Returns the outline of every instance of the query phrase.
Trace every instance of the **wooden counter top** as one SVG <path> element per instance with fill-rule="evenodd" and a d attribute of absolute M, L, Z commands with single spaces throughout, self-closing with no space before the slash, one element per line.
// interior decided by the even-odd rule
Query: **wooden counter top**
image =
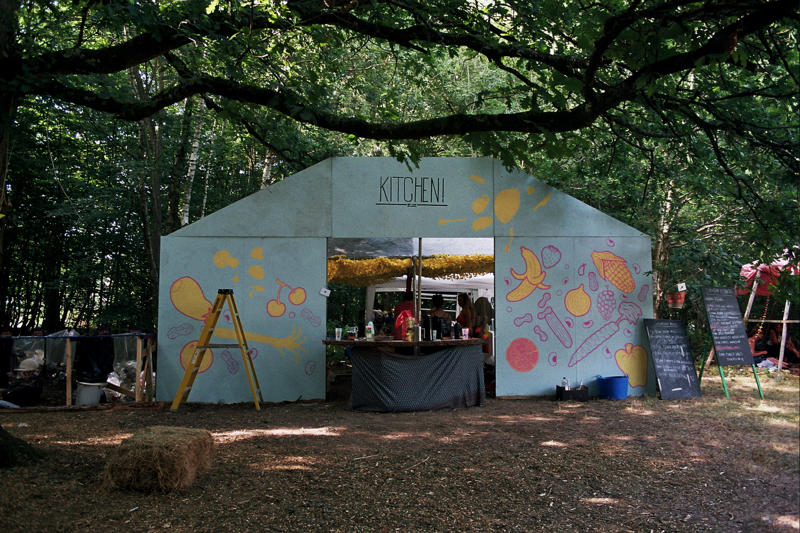
<path fill-rule="evenodd" d="M 489 342 L 483 339 L 473 338 L 467 339 L 459 339 L 428 341 L 411 341 L 389 340 L 381 340 L 367 341 L 362 339 L 356 340 L 351 340 L 345 339 L 339 341 L 326 339 L 321 342 L 329 346 L 388 348 L 419 347 L 439 347 L 443 349 L 448 347 L 461 346 L 480 345 Z"/>

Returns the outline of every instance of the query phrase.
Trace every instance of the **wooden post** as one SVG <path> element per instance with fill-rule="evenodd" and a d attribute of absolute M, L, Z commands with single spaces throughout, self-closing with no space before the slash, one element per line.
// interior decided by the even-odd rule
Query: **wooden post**
<path fill-rule="evenodd" d="M 153 353 L 155 349 L 155 339 L 148 339 L 147 348 L 148 353 L 147 354 L 148 369 L 146 375 L 146 395 L 147 401 L 153 401 L 154 395 L 154 384 L 153 375 L 154 371 L 153 358 Z"/>
<path fill-rule="evenodd" d="M 72 403 L 72 358 L 71 339 L 67 338 L 66 341 L 66 356 L 65 354 L 66 362 L 66 405 L 71 407 Z"/>
<path fill-rule="evenodd" d="M 760 274 L 757 274 L 753 280 L 753 284 L 751 288 L 751 292 L 746 309 L 744 319 L 746 325 L 748 321 L 756 293 L 758 285 L 758 278 Z"/>
<path fill-rule="evenodd" d="M 787 338 L 788 333 L 787 322 L 789 314 L 790 308 L 790 303 L 788 299 L 785 303 L 785 306 L 782 324 L 783 324 L 782 331 L 782 335 L 779 354 L 778 370 L 777 371 L 776 381 L 780 381 L 782 378 L 781 374 L 782 370 L 782 366 L 784 359 L 785 349 L 785 345 Z"/>
<path fill-rule="evenodd" d="M 142 392 L 142 381 L 141 377 L 142 367 L 142 339 L 138 335 L 136 338 L 136 372 L 134 393 L 135 395 L 134 400 L 137 402 L 141 402 L 143 397 Z"/>

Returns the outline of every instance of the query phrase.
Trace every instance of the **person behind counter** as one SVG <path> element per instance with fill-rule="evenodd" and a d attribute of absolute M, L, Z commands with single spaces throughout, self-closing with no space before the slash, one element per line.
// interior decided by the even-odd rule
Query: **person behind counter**
<path fill-rule="evenodd" d="M 470 328 L 470 330 L 474 327 L 475 317 L 475 313 L 472 301 L 468 294 L 464 293 L 459 293 L 457 298 L 458 304 L 461 309 L 461 311 L 456 320 L 463 328 Z"/>
<path fill-rule="evenodd" d="M 477 331 L 474 336 L 479 336 L 489 341 L 482 346 L 482 350 L 484 354 L 484 361 L 488 363 L 491 359 L 492 349 L 491 336 L 492 334 L 489 326 L 494 316 L 494 311 L 489 300 L 485 297 L 481 297 L 476 300 L 474 305 L 475 315 L 475 327 Z"/>
<path fill-rule="evenodd" d="M 395 326 L 393 332 L 394 339 L 401 340 L 403 339 L 403 328 L 399 326 L 397 322 L 400 317 L 400 314 L 405 311 L 410 311 L 413 316 L 414 310 L 414 302 L 413 304 L 414 296 L 412 291 L 406 291 L 403 297 L 403 301 L 394 308 L 394 314 Z"/>
<path fill-rule="evenodd" d="M 441 319 L 443 318 L 448 321 L 452 321 L 451 316 L 443 309 L 444 303 L 444 297 L 440 294 L 434 294 L 431 300 L 432 307 L 429 311 L 429 316 L 435 316 Z"/>
<path fill-rule="evenodd" d="M 397 305 L 394 309 L 394 316 L 397 317 L 401 313 L 406 310 L 411 311 L 413 314 L 414 309 L 414 305 L 413 300 L 414 299 L 413 292 L 408 291 L 403 294 L 403 301 Z"/>
<path fill-rule="evenodd" d="M 452 319 L 451 315 L 444 310 L 444 297 L 440 294 L 434 294 L 431 299 L 431 308 L 428 313 L 431 318 L 431 328 L 436 331 L 441 338 L 451 338 L 451 327 Z"/>

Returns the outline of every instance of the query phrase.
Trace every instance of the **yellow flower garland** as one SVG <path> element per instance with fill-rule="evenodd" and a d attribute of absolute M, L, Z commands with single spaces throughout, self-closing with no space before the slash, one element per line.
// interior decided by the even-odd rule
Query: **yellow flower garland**
<path fill-rule="evenodd" d="M 368 286 L 382 284 L 404 275 L 411 274 L 412 259 L 395 259 L 386 257 L 367 259 L 348 259 L 343 256 L 336 256 L 328 259 L 328 281 L 351 286 Z M 438 254 L 422 259 L 422 272 L 424 277 L 444 279 L 464 279 L 494 271 L 494 257 L 490 255 L 475 254 L 464 256 L 458 256 L 443 254 Z"/>

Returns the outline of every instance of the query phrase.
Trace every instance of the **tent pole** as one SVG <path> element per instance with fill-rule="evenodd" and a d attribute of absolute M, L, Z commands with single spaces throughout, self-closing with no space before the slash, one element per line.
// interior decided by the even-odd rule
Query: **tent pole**
<path fill-rule="evenodd" d="M 418 251 L 417 274 L 417 304 L 416 308 L 417 320 L 417 324 L 421 326 L 422 325 L 421 294 L 422 263 L 422 238 L 418 238 Z"/>
<path fill-rule="evenodd" d="M 758 273 L 754 279 L 753 284 L 751 287 L 751 292 L 747 307 L 746 308 L 744 320 L 745 325 L 748 321 L 756 293 L 758 285 Z"/>
<path fill-rule="evenodd" d="M 782 334 L 779 355 L 778 369 L 777 371 L 776 382 L 781 380 L 782 365 L 783 365 L 785 350 L 785 345 L 788 333 L 787 329 L 787 321 L 790 309 L 790 302 L 788 299 L 785 303 L 785 307 L 784 312 L 782 323 Z"/>
<path fill-rule="evenodd" d="M 372 321 L 372 317 L 374 309 L 374 305 L 376 289 L 376 285 L 371 285 L 366 287 L 365 306 L 365 311 L 364 330 L 366 333 L 366 326 Z"/>

